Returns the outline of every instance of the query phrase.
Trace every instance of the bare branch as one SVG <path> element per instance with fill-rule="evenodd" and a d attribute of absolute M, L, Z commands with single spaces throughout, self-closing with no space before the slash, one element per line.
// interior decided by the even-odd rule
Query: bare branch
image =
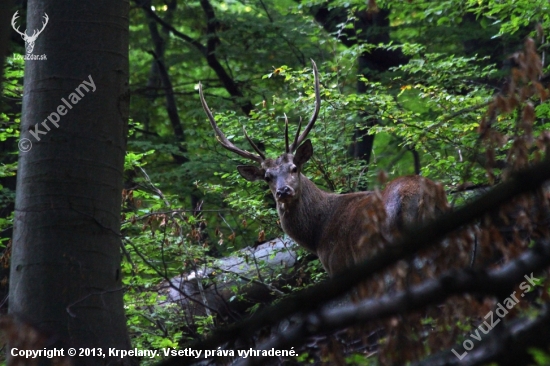
<path fill-rule="evenodd" d="M 527 317 L 513 321 L 507 327 L 503 327 L 499 331 L 475 347 L 463 360 L 459 360 L 451 351 L 446 351 L 414 364 L 412 366 L 472 366 L 494 364 L 513 366 L 522 364 L 526 364 L 526 350 L 536 348 L 544 348 L 548 346 L 550 338 L 550 307 L 547 303 L 542 309 L 542 312 L 535 318 Z"/>
<path fill-rule="evenodd" d="M 402 291 L 375 299 L 366 300 L 360 303 L 321 311 L 317 313 L 311 313 L 303 317 L 304 321 L 300 324 L 289 329 L 261 345 L 258 349 L 287 349 L 291 346 L 295 347 L 304 343 L 308 337 L 317 334 L 332 331 L 361 323 L 387 318 L 394 315 L 406 313 L 424 308 L 429 304 L 437 304 L 452 296 L 466 293 L 502 296 L 508 296 L 515 285 L 522 280 L 524 275 L 539 271 L 550 264 L 550 244 L 548 240 L 527 251 L 518 258 L 497 269 L 487 272 L 483 270 L 456 270 L 448 272 L 435 279 L 427 281 L 406 291 Z M 257 364 L 261 357 L 243 359 L 238 365 L 240 366 Z"/>
<path fill-rule="evenodd" d="M 455 211 L 444 214 L 436 220 L 417 228 L 413 228 L 396 244 L 388 247 L 378 254 L 356 265 L 326 281 L 283 299 L 277 305 L 265 308 L 244 320 L 222 329 L 215 330 L 211 335 L 200 341 L 196 341 L 186 346 L 197 350 L 202 349 L 213 349 L 225 343 L 236 339 L 249 337 L 258 330 L 266 326 L 275 324 L 287 317 L 298 312 L 311 311 L 319 308 L 326 302 L 346 293 L 358 284 L 401 260 L 411 258 L 415 253 L 432 245 L 447 234 L 496 209 L 513 197 L 535 190 L 543 183 L 550 178 L 550 158 L 514 174 L 505 182 L 497 186 L 488 193 Z M 188 360 L 179 358 L 166 360 L 160 364 L 166 366 L 189 364 Z M 422 237 L 422 241 L 417 240 Z"/>

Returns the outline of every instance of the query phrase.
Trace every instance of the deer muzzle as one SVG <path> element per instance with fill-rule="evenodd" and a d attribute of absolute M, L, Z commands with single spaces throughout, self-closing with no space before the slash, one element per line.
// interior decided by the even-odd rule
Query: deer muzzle
<path fill-rule="evenodd" d="M 286 185 L 282 187 L 277 189 L 276 194 L 276 196 L 277 200 L 282 201 L 286 200 L 285 199 L 293 197 L 295 193 L 294 189 Z"/>

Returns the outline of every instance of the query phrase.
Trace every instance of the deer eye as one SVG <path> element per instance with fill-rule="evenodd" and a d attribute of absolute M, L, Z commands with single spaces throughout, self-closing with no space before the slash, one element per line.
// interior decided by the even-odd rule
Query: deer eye
<path fill-rule="evenodd" d="M 264 177 L 264 180 L 269 183 L 271 180 L 272 179 L 271 174 L 267 173 L 266 173 Z"/>
<path fill-rule="evenodd" d="M 293 173 L 295 173 L 299 170 L 298 169 L 296 165 L 293 165 L 291 169 L 292 174 Z"/>

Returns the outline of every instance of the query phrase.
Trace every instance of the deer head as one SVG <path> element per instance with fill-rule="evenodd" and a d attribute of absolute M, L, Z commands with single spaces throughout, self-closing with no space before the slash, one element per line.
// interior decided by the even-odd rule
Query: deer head
<path fill-rule="evenodd" d="M 270 159 L 266 157 L 248 135 L 243 126 L 245 137 L 257 154 L 240 149 L 230 142 L 219 128 L 204 98 L 201 84 L 199 82 L 199 91 L 201 103 L 220 144 L 225 148 L 243 157 L 256 162 L 260 165 L 241 165 L 237 167 L 240 174 L 249 181 L 264 180 L 268 183 L 271 191 L 278 203 L 289 205 L 300 197 L 302 179 L 307 179 L 301 175 L 302 166 L 309 160 L 313 153 L 313 148 L 310 140 L 306 138 L 313 127 L 318 116 L 320 107 L 320 97 L 318 72 L 315 62 L 312 60 L 315 83 L 315 110 L 304 131 L 300 135 L 301 119 L 293 141 L 289 146 L 288 125 L 288 119 L 285 114 L 285 152 L 275 159 Z"/>
<path fill-rule="evenodd" d="M 32 35 L 30 36 L 26 34 L 26 30 L 23 32 L 19 31 L 19 26 L 16 27 L 16 20 L 19 16 L 18 15 L 18 11 L 13 15 L 11 23 L 13 28 L 17 33 L 21 35 L 22 39 L 26 42 L 26 53 L 31 54 L 34 48 L 35 42 L 37 38 L 42 32 L 45 28 L 49 20 L 48 16 L 45 12 L 43 25 L 41 30 L 34 30 Z"/>

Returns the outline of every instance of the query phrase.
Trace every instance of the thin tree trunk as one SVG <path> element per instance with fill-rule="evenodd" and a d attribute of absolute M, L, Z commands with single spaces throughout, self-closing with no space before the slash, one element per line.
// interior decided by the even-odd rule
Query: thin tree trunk
<path fill-rule="evenodd" d="M 29 0 L 27 29 L 41 29 L 44 12 L 49 15 L 49 23 L 36 42 L 34 54 L 46 54 L 46 61 L 26 61 L 21 136 L 32 142 L 32 149 L 19 155 L 10 284 L 9 313 L 48 335 L 50 340 L 45 346 L 102 348 L 107 357 L 74 357 L 75 365 L 129 364 L 131 360 L 111 357 L 107 348 L 130 349 L 130 343 L 126 327 L 120 269 L 120 215 L 124 157 L 126 145 L 129 94 L 128 87 L 128 27 L 129 1 L 112 0 L 80 1 L 58 0 Z"/>
<path fill-rule="evenodd" d="M 9 47 L 9 20 L 11 15 L 12 5 L 12 0 L 6 0 L 0 8 L 0 92 L 2 92 L 2 84 L 3 74 L 4 60 L 7 55 L 7 51 Z"/>

